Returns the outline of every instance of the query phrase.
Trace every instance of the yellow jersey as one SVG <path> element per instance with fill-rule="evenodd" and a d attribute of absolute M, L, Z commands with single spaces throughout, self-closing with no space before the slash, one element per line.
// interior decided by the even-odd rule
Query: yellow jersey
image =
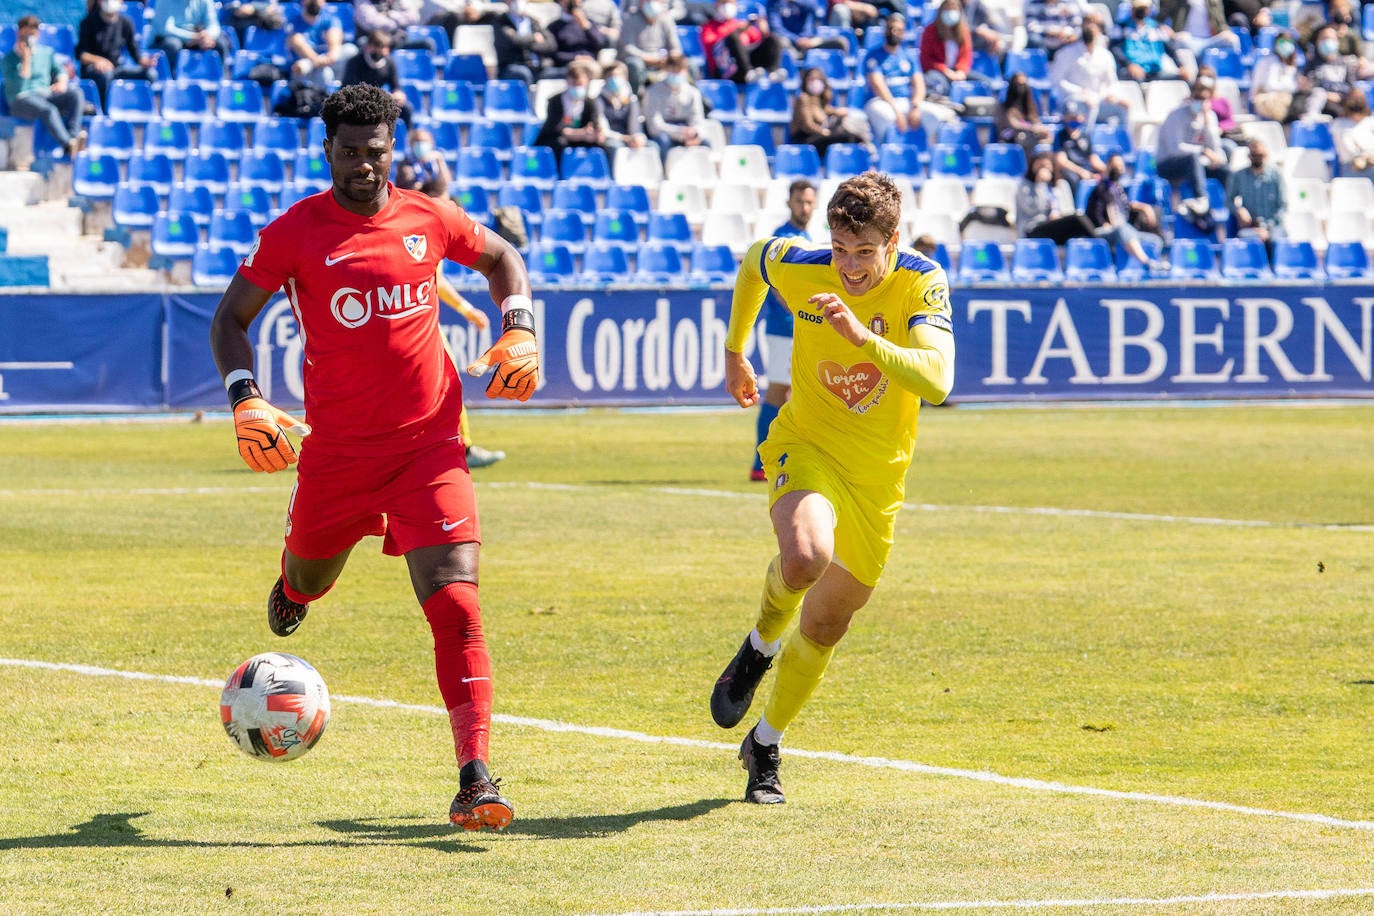
<path fill-rule="evenodd" d="M 890 254 L 887 275 L 867 293 L 856 297 L 845 292 L 829 247 L 801 239 L 771 237 L 754 243 L 744 257 L 735 283 L 726 349 L 742 353 L 770 286 L 794 312 L 791 395 L 770 428 L 769 437 L 792 438 L 822 450 L 855 483 L 901 483 L 913 455 L 920 399 L 942 402 L 952 386 L 954 353 L 949 288 L 945 272 L 938 264 L 914 250 L 897 248 Z M 832 328 L 820 309 L 807 301 L 811 295 L 827 292 L 837 293 L 872 336 L 858 349 Z"/>

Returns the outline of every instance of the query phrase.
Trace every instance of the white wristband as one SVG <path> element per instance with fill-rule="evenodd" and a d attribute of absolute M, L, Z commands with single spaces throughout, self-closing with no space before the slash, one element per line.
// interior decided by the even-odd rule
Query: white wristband
<path fill-rule="evenodd" d="M 532 302 L 529 296 L 521 294 L 513 294 L 506 297 L 501 304 L 501 311 L 503 314 L 508 311 L 515 308 L 521 308 L 532 311 Z"/>
<path fill-rule="evenodd" d="M 246 369 L 236 369 L 227 374 L 224 379 L 224 383 L 226 391 L 234 384 L 240 381 L 254 379 L 254 374 L 252 370 Z"/>

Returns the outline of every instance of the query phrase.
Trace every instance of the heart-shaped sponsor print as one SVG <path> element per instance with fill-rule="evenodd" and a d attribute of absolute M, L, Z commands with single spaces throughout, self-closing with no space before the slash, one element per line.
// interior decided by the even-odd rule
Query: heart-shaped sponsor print
<path fill-rule="evenodd" d="M 833 361 L 825 360 L 818 365 L 820 379 L 827 389 L 840 398 L 851 408 L 862 401 L 875 389 L 881 378 L 881 374 L 876 365 L 868 362 L 860 363 L 850 367 L 845 367 Z"/>

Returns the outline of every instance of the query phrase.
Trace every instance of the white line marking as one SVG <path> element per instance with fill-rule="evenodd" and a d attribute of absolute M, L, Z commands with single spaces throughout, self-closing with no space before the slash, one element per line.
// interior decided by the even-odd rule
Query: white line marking
<path fill-rule="evenodd" d="M 1297 530 L 1313 530 L 1367 533 L 1374 532 L 1374 525 L 1306 522 L 1290 522 L 1253 519 L 1235 519 L 1051 507 L 1028 507 L 973 505 L 943 505 L 906 502 L 902 508 L 920 512 L 979 513 L 1116 520 L 1209 526 Z M 215 495 L 245 493 L 285 493 L 288 487 L 244 486 L 240 487 L 197 487 L 0 489 L 0 498 L 7 497 L 154 495 Z M 700 496 L 715 499 L 739 499 L 763 501 L 765 494 L 738 491 L 652 486 L 643 491 L 678 496 Z M 484 482 L 478 486 L 503 489 L 516 488 L 573 492 L 590 491 L 604 492 L 605 488 L 578 484 L 523 482 Z"/>
<path fill-rule="evenodd" d="M 0 370 L 65 370 L 74 368 L 74 363 L 69 361 L 34 361 L 30 362 L 14 361 L 0 362 Z"/>
<path fill-rule="evenodd" d="M 777 914 L 813 914 L 894 911 L 934 911 L 994 909 L 1088 908 L 1110 906 L 1173 906 L 1197 904 L 1275 900 L 1325 900 L 1374 896 L 1374 888 L 1343 888 L 1311 890 L 1287 890 L 1241 893 L 1223 893 L 1200 895 L 1184 895 L 1162 898 L 1129 897 L 1072 899 L 903 902 L 864 904 L 836 904 L 801 907 L 736 908 L 700 910 L 647 911 L 628 911 L 614 916 L 773 916 Z"/>
<path fill-rule="evenodd" d="M 1374 830 L 1374 821 L 1356 821 L 1313 813 L 1281 811 L 1185 797 L 1096 788 L 1030 778 L 1010 777 L 986 771 L 936 766 L 898 759 L 850 755 L 834 752 L 784 748 L 782 752 L 790 757 L 828 761 L 842 764 L 969 780 L 1033 791 L 1098 797 L 1179 807 L 1206 809 L 1241 815 L 1281 819 L 1343 829 Z M 596 737 L 701 749 L 735 751 L 738 744 L 670 736 L 661 736 L 626 730 L 494 713 L 493 722 L 557 733 L 573 733 Z M 222 689 L 223 681 L 131 671 L 68 663 L 56 663 L 37 660 L 0 658 L 0 667 L 20 667 L 158 682 L 198 685 Z M 446 716 L 446 710 L 439 706 L 410 704 L 379 698 L 339 695 L 330 697 L 333 701 Z"/>

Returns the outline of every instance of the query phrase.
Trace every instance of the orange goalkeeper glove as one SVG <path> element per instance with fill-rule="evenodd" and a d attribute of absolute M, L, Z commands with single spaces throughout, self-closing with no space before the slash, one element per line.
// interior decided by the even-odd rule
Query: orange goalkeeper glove
<path fill-rule="evenodd" d="M 229 392 L 234 414 L 235 428 L 239 452 L 245 463 L 254 471 L 270 473 L 284 469 L 297 462 L 297 453 L 284 431 L 288 430 L 302 437 L 309 434 L 310 427 L 275 407 L 263 399 L 256 383 L 251 378 L 238 381 L 230 386 Z"/>
<path fill-rule="evenodd" d="M 532 312 L 523 307 L 512 307 L 503 314 L 501 336 L 483 355 L 467 367 L 468 374 L 478 378 L 494 366 L 494 374 L 486 389 L 488 398 L 502 398 L 527 401 L 537 387 L 539 375 L 539 360 Z"/>

